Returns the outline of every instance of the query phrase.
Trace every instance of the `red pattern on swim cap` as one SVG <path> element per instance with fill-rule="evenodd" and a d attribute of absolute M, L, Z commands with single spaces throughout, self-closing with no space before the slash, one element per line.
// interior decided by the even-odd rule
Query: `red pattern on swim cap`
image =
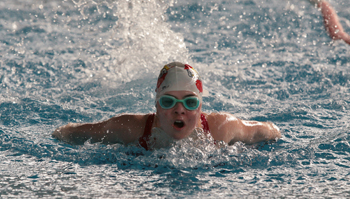
<path fill-rule="evenodd" d="M 204 92 L 203 91 L 203 88 L 201 80 L 198 79 L 196 82 L 196 86 L 200 93 Z"/>
<path fill-rule="evenodd" d="M 184 67 L 185 70 L 192 69 L 193 69 L 193 67 L 187 64 L 185 64 L 185 69 Z"/>
<path fill-rule="evenodd" d="M 158 89 L 163 82 L 165 78 L 168 73 L 167 74 L 167 69 L 164 67 L 161 71 L 160 76 L 158 78 L 156 90 Z"/>
<path fill-rule="evenodd" d="M 196 86 L 200 93 L 204 92 L 203 91 L 203 86 L 201 80 L 197 79 L 196 82 Z M 185 64 L 185 68 L 183 69 L 187 70 L 190 69 L 194 70 L 195 69 L 191 66 L 187 64 Z"/>

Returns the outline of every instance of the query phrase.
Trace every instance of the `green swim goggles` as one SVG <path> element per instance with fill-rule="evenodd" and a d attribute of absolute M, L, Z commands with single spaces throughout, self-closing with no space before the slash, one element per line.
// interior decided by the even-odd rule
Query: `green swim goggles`
<path fill-rule="evenodd" d="M 181 100 L 175 98 L 175 97 L 167 95 L 164 95 L 160 97 L 158 101 L 160 105 L 163 109 L 169 109 L 173 108 L 176 104 L 176 103 L 181 102 L 186 109 L 189 110 L 195 110 L 199 107 L 200 103 L 200 101 L 198 98 L 198 97 L 193 96 L 187 97 Z"/>

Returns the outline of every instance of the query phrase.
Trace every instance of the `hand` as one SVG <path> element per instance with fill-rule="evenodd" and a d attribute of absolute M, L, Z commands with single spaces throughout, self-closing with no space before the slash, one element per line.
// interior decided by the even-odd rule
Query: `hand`
<path fill-rule="evenodd" d="M 79 125 L 79 124 L 70 123 L 68 124 L 60 127 L 55 130 L 52 134 L 53 137 L 59 140 L 61 140 L 67 142 L 72 142 L 72 137 L 73 129 Z"/>

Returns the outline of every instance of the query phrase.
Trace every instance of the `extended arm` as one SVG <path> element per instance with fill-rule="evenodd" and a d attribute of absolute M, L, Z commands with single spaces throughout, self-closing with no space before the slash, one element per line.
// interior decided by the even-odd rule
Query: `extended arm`
<path fill-rule="evenodd" d="M 330 37 L 334 40 L 342 40 L 346 42 L 348 44 L 350 44 L 350 37 L 344 30 L 339 20 L 336 12 L 333 8 L 327 1 L 323 0 L 310 0 L 310 2 L 316 5 L 321 9 L 321 12 L 323 16 L 324 24 L 326 30 Z"/>
<path fill-rule="evenodd" d="M 280 139 L 281 135 L 280 131 L 277 126 L 270 122 L 265 122 L 247 121 L 241 120 L 228 113 L 213 113 L 208 116 L 208 120 L 211 131 L 214 139 L 216 140 L 220 140 L 224 141 L 229 144 L 232 144 L 238 141 L 243 142 L 247 144 L 251 144 L 263 141 L 275 140 Z"/>
<path fill-rule="evenodd" d="M 71 144 L 84 144 L 85 141 L 89 140 L 93 143 L 96 142 L 100 142 L 106 144 L 122 143 L 126 144 L 134 141 L 138 139 L 142 134 L 144 126 L 145 120 L 145 115 L 121 115 L 112 118 L 108 120 L 102 122 L 94 123 L 76 124 L 70 123 L 64 126 L 57 128 L 52 134 L 53 137 Z"/>

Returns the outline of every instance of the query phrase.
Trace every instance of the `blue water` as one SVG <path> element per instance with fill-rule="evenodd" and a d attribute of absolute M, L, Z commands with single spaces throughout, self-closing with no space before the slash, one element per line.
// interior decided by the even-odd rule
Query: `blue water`
<path fill-rule="evenodd" d="M 350 47 L 341 41 L 331 42 L 323 27 L 320 12 L 306 1 L 256 0 L 215 1 L 205 0 L 189 0 L 184 2 L 151 0 L 143 1 L 98 1 L 86 0 L 72 1 L 2 0 L 0 7 L 0 197 L 5 198 L 56 198 L 260 198 L 346 198 L 350 197 L 350 130 L 349 126 L 350 116 Z M 199 71 L 210 94 L 204 98 L 203 110 L 207 112 L 224 111 L 243 119 L 274 122 L 281 130 L 283 137 L 276 143 L 260 143 L 250 146 L 241 143 L 217 148 L 205 140 L 200 140 L 196 143 L 181 142 L 169 148 L 148 152 L 133 146 L 92 144 L 88 143 L 82 146 L 72 146 L 53 139 L 50 133 L 56 128 L 70 122 L 94 122 L 104 120 L 121 113 L 154 113 L 154 89 L 159 69 L 166 63 L 174 60 L 189 63 Z M 350 33 L 350 2 L 346 0 L 330 1 L 337 11 L 345 30 Z"/>

